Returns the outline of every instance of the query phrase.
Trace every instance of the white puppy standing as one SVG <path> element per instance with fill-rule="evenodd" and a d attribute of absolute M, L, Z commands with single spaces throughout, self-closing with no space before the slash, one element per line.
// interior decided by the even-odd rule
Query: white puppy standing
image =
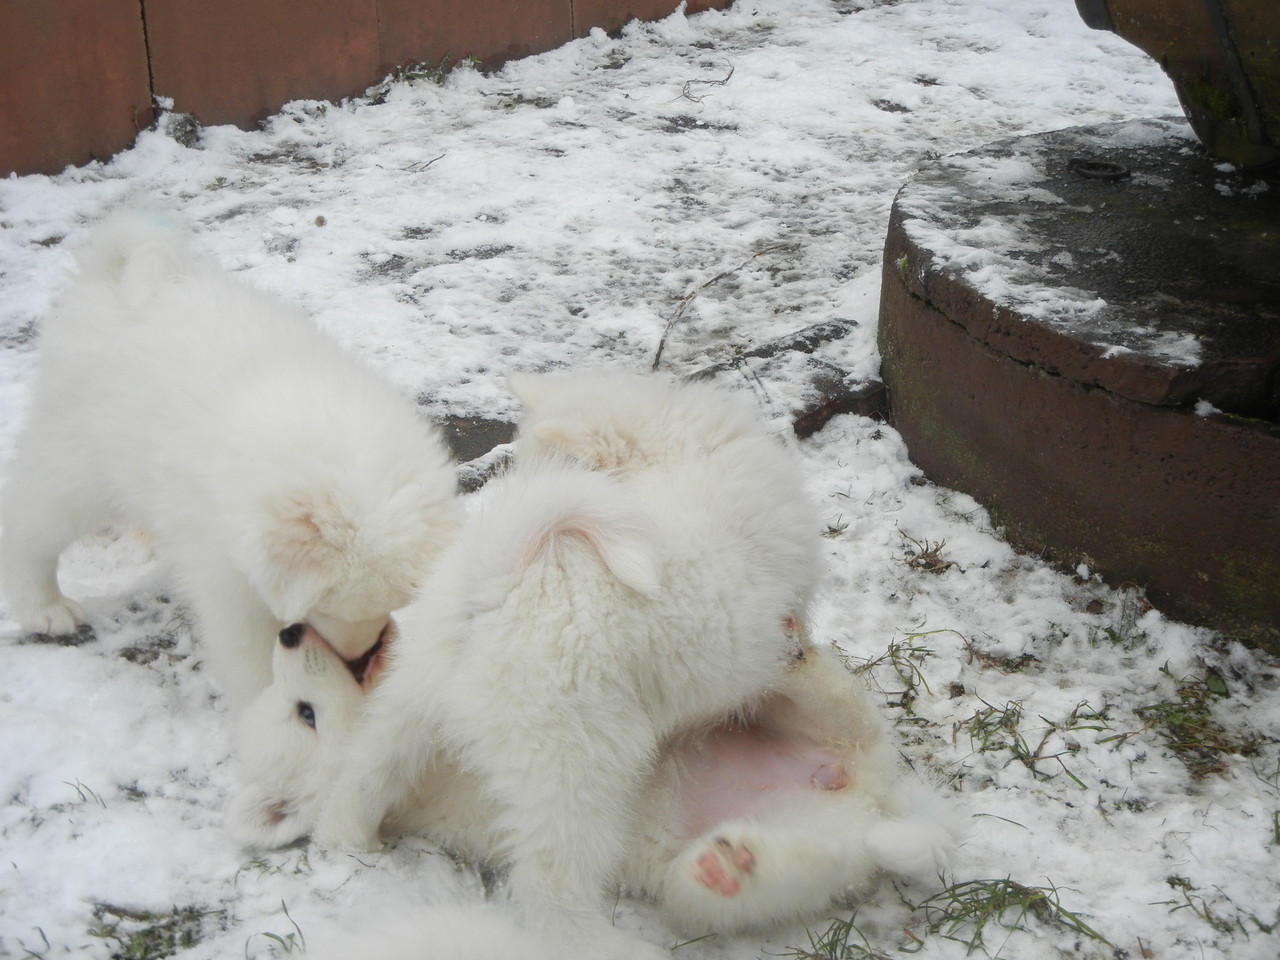
<path fill-rule="evenodd" d="M 456 757 L 494 804 L 493 830 L 500 855 L 511 863 L 511 886 L 533 921 L 571 956 L 635 960 L 666 955 L 611 928 L 603 901 L 635 824 L 637 797 L 663 742 L 677 731 L 750 709 L 781 682 L 792 657 L 818 570 L 816 513 L 803 494 L 796 463 L 739 399 L 702 385 L 674 386 L 656 377 L 608 376 L 593 379 L 583 395 L 580 379 L 527 381 L 518 386 L 531 412 L 530 428 L 522 427 L 517 469 L 491 485 L 482 506 L 443 555 L 401 623 L 406 642 L 370 700 L 338 780 L 327 797 L 315 835 L 322 844 L 376 845 L 379 823 L 443 753 Z M 539 415 L 563 390 L 576 400 L 552 418 Z"/>
<path fill-rule="evenodd" d="M 127 210 L 100 223 L 79 255 L 80 273 L 41 328 L 41 363 L 28 420 L 3 492 L 0 582 L 14 618 L 28 632 L 59 634 L 74 631 L 85 615 L 57 586 L 58 557 L 69 544 L 111 522 L 135 523 L 149 531 L 176 572 L 209 658 L 232 701 L 242 705 L 267 684 L 273 640 L 283 625 L 303 619 L 315 625 L 347 660 L 357 659 L 374 645 L 393 611 L 408 601 L 421 573 L 456 526 L 455 475 L 437 430 L 369 368 L 321 334 L 301 310 L 245 285 L 192 252 L 188 231 L 159 213 Z"/>

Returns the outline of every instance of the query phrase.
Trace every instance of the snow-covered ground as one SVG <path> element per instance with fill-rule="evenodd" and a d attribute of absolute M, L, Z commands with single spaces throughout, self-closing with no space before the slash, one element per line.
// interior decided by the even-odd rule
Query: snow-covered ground
<path fill-rule="evenodd" d="M 38 322 L 71 273 L 71 249 L 93 219 L 130 197 L 169 203 L 196 224 L 201 244 L 228 268 L 311 309 L 321 324 L 439 416 L 516 417 L 506 371 L 606 363 L 646 369 L 671 318 L 662 366 L 683 373 L 819 321 L 843 318 L 858 328 L 826 354 L 858 377 L 873 378 L 880 249 L 894 191 L 929 158 L 1016 134 L 1180 111 L 1157 64 L 1113 36 L 1086 29 L 1069 0 L 741 0 L 730 10 L 629 26 L 618 39 L 597 34 L 487 76 L 463 68 L 446 80 L 395 83 L 365 103 L 293 103 L 258 132 L 208 127 L 190 146 L 156 131 L 113 160 L 57 175 L 0 179 L 0 461 L 10 457 L 37 359 Z M 913 764 L 948 777 L 973 829 L 953 872 L 933 886 L 883 887 L 873 900 L 829 915 L 853 921 L 845 949 L 820 951 L 829 919 L 762 937 L 713 937 L 680 946 L 675 957 L 708 960 L 780 956 L 954 958 L 969 952 L 1030 960 L 1055 956 L 1275 960 L 1280 898 L 1280 677 L 1274 661 L 1148 610 L 1138 594 L 1111 590 L 1082 570 L 1068 576 L 1007 547 L 975 501 L 922 479 L 891 427 L 845 415 L 799 446 L 827 525 L 828 575 L 821 587 L 816 632 L 862 663 Z M 90 610 L 98 638 L 76 646 L 32 642 L 0 620 L 0 957 L 150 957 L 168 935 L 189 959 L 283 956 L 386 903 L 476 904 L 490 879 L 421 841 L 361 860 L 298 848 L 259 857 L 238 850 L 220 826 L 234 783 L 227 714 L 160 565 L 137 536 L 119 531 L 75 549 L 63 562 L 64 587 Z M 781 433 L 800 387 L 775 366 L 769 378 L 722 377 L 754 392 Z M 645 905 L 621 902 L 617 922 L 674 945 Z M 1184 747 L 1170 747 L 1171 721 L 1181 718 Z"/>

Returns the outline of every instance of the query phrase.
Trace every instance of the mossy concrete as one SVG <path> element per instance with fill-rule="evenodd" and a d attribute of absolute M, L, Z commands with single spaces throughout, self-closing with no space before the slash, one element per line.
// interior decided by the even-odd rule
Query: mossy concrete
<path fill-rule="evenodd" d="M 1177 618 L 1205 624 L 1280 652 L 1280 446 L 1276 386 L 1280 357 L 1280 270 L 1275 252 L 1280 197 L 1222 173 L 1184 137 L 1159 135 L 1162 124 L 1058 132 L 999 144 L 933 165 L 904 187 L 894 205 L 885 249 L 879 336 L 891 422 L 903 435 L 913 460 L 936 481 L 969 493 L 988 506 L 1012 543 L 1068 565 L 1084 563 L 1113 582 L 1141 585 L 1153 603 Z M 1027 243 L 1025 262 L 970 260 L 942 247 L 968 224 L 1003 220 Z M 1039 310 L 1028 312 L 990 292 L 991 269 L 1016 272 L 1018 284 L 1043 283 Z M 983 189 L 984 160 L 1028 161 L 1025 197 L 1011 202 L 1008 177 Z M 1128 176 L 1100 184 L 1074 182 L 1069 160 L 1086 155 L 1094 162 L 1125 167 Z M 1062 322 L 1044 307 L 1061 287 L 1063 299 L 1106 301 L 1092 316 Z M 1194 344 L 1194 359 L 1170 359 L 1142 343 L 1160 344 L 1165 333 Z M 1116 349 L 1132 327 L 1142 331 L 1131 349 Z M 1088 241 L 1071 222 L 1086 207 Z"/>
<path fill-rule="evenodd" d="M 1280 35 L 1280 5 L 1271 0 L 1076 0 L 1078 10 L 1088 26 L 1113 32 L 1154 58 L 1172 81 L 1186 115 L 1201 140 L 1214 155 L 1243 167 L 1266 168 L 1280 167 Z"/>

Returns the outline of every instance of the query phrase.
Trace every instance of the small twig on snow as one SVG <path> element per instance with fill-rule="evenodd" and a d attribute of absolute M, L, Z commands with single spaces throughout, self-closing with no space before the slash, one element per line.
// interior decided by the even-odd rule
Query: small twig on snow
<path fill-rule="evenodd" d="M 684 82 L 681 94 L 676 99 L 687 99 L 696 103 L 702 103 L 703 96 L 694 96 L 691 92 L 694 84 L 699 84 L 707 86 L 723 86 L 728 83 L 734 72 L 734 66 L 726 60 L 730 72 L 720 80 L 711 80 L 689 79 Z"/>
<path fill-rule="evenodd" d="M 690 303 L 704 290 L 736 273 L 763 255 L 787 248 L 789 244 L 782 243 L 769 246 L 756 252 L 749 258 L 736 266 L 721 272 L 693 289 L 679 301 L 675 313 L 668 321 L 661 336 L 651 368 L 654 373 L 658 370 L 668 337 L 674 327 L 679 321 Z"/>
<path fill-rule="evenodd" d="M 447 154 L 442 154 L 428 161 L 422 161 L 412 164 L 407 168 L 409 172 L 422 172 L 438 161 L 444 158 Z"/>

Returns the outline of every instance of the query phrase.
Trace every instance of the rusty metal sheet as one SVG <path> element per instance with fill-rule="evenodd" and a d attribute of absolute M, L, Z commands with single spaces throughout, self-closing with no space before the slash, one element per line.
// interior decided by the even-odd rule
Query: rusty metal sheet
<path fill-rule="evenodd" d="M 142 22 L 136 0 L 11 0 L 0 5 L 0 164 L 0 173 L 56 173 L 67 165 L 107 158 L 130 144 L 139 130 L 148 127 L 153 119 Z"/>
<path fill-rule="evenodd" d="M 632 20 L 658 20 L 670 15 L 679 4 L 670 0 L 574 0 L 573 6 L 574 36 L 584 36 L 593 28 L 599 28 L 613 33 Z M 724 9 L 730 5 L 731 0 L 691 0 L 686 5 L 686 14 L 691 15 L 711 9 Z"/>
<path fill-rule="evenodd" d="M 173 98 L 175 110 L 192 114 L 204 124 L 230 123 L 245 127 L 263 119 L 291 99 L 338 99 L 360 93 L 379 78 L 377 0 L 232 0 L 195 4 L 181 0 L 146 0 L 145 6 L 155 94 Z"/>
<path fill-rule="evenodd" d="M 511 0 L 471 0 L 463 5 L 453 0 L 379 0 L 381 67 L 383 74 L 400 65 L 426 63 L 436 65 L 472 57 L 484 68 L 495 67 L 506 61 L 550 50 L 572 39 L 572 4 L 566 0 L 528 0 L 516 3 Z"/>

